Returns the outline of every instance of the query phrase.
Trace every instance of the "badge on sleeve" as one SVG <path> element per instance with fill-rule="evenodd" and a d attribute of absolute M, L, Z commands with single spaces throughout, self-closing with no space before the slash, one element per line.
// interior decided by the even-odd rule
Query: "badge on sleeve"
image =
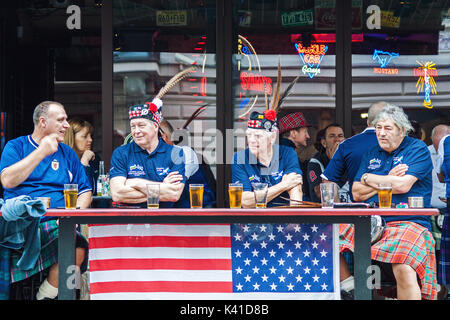
<path fill-rule="evenodd" d="M 59 162 L 55 159 L 54 159 L 51 164 L 51 168 L 56 171 L 58 170 L 59 166 Z"/>

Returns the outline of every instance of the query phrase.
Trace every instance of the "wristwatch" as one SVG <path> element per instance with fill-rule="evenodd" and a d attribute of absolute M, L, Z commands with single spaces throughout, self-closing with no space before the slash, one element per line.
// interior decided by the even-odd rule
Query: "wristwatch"
<path fill-rule="evenodd" d="M 365 175 L 364 173 L 362 177 L 364 184 L 368 185 L 367 184 L 368 173 L 365 173 Z"/>

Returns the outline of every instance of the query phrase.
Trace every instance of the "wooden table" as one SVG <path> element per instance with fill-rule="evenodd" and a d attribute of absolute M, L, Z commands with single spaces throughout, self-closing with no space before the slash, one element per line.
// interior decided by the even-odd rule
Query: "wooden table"
<path fill-rule="evenodd" d="M 366 300 L 371 300 L 371 290 L 367 287 L 368 269 L 371 264 L 371 215 L 380 215 L 384 216 L 393 215 L 439 215 L 439 210 L 430 208 L 420 209 L 323 209 L 319 208 L 297 209 L 276 208 L 258 209 L 161 209 L 156 210 L 140 209 L 91 209 L 75 210 L 49 209 L 45 216 L 59 217 L 58 259 L 59 263 L 59 288 L 58 299 L 63 300 L 75 300 L 75 289 L 73 285 L 73 280 L 75 260 L 75 224 L 146 223 L 276 223 L 327 223 L 332 224 L 347 223 L 354 224 L 355 228 L 354 259 L 355 299 Z"/>

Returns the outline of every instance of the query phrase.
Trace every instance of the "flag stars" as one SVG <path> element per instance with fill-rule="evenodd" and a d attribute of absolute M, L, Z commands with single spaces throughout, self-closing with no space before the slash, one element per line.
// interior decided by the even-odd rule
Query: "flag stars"
<path fill-rule="evenodd" d="M 301 228 L 300 225 L 295 225 L 294 229 L 296 233 L 297 232 L 300 232 Z"/>
<path fill-rule="evenodd" d="M 249 227 L 250 226 L 247 225 L 243 226 L 243 228 L 244 232 L 248 232 L 249 231 Z"/>
<path fill-rule="evenodd" d="M 315 257 L 312 261 L 313 265 L 318 265 L 319 261 L 319 259 L 318 261 Z"/>
<path fill-rule="evenodd" d="M 322 290 L 325 291 L 327 290 L 328 285 L 324 283 L 321 285 Z"/>
<path fill-rule="evenodd" d="M 267 243 L 264 241 L 263 241 L 259 244 L 261 245 L 261 249 L 266 249 L 267 247 Z"/>
<path fill-rule="evenodd" d="M 294 269 L 291 267 L 290 267 L 286 269 L 288 275 L 289 274 L 293 274 Z"/>
<path fill-rule="evenodd" d="M 285 259 L 284 261 L 281 257 L 278 261 L 278 262 L 280 266 L 283 265 L 284 265 L 285 261 Z"/>
<path fill-rule="evenodd" d="M 244 245 L 244 249 L 249 249 L 250 247 L 250 243 L 247 242 L 247 241 L 242 245 Z"/>
<path fill-rule="evenodd" d="M 323 274 L 327 274 L 327 270 L 329 270 L 324 266 L 320 269 L 322 273 Z"/>
<path fill-rule="evenodd" d="M 269 236 L 268 234 L 269 240 L 270 241 L 275 241 L 276 236 L 275 235 L 274 236 L 272 232 Z"/>
<path fill-rule="evenodd" d="M 236 290 L 238 291 L 242 291 L 243 286 L 239 283 L 239 284 L 236 285 Z"/>
<path fill-rule="evenodd" d="M 288 291 L 293 291 L 294 287 L 294 285 L 293 285 L 290 283 L 287 285 Z"/>
<path fill-rule="evenodd" d="M 321 257 L 326 257 L 327 253 L 324 249 L 320 252 Z"/>
<path fill-rule="evenodd" d="M 286 278 L 282 275 L 278 277 L 280 283 L 281 282 L 285 282 L 285 280 Z"/>
<path fill-rule="evenodd" d="M 266 232 L 267 227 L 264 225 L 262 225 L 259 227 L 261 232 Z"/>
<path fill-rule="evenodd" d="M 327 237 L 323 232 L 320 236 L 320 240 L 323 241 L 325 241 Z"/>
<path fill-rule="evenodd" d="M 267 265 L 268 260 L 264 258 L 261 260 L 259 261 L 261 261 L 261 265 Z"/>
<path fill-rule="evenodd" d="M 276 253 L 273 249 L 270 251 L 269 252 L 270 257 L 275 257 Z"/>
<path fill-rule="evenodd" d="M 251 261 L 251 260 L 247 258 L 244 260 L 244 264 L 246 265 L 250 265 Z"/>
<path fill-rule="evenodd" d="M 271 274 L 275 274 L 277 269 L 272 266 L 270 269 L 269 268 Z"/>
<path fill-rule="evenodd" d="M 290 250 L 289 249 L 286 253 L 287 258 L 288 257 L 291 257 L 292 259 L 293 252 Z"/>
<path fill-rule="evenodd" d="M 309 267 L 307 267 L 303 269 L 305 273 L 305 274 L 309 274 L 311 270 Z"/>
<path fill-rule="evenodd" d="M 236 269 L 235 268 L 236 274 L 242 274 L 242 271 L 243 269 L 239 267 Z"/>
<path fill-rule="evenodd" d="M 254 239 L 254 241 L 258 239 L 258 235 L 255 233 L 254 233 L 251 235 L 252 239 L 253 241 Z"/>
<path fill-rule="evenodd" d="M 280 241 L 277 245 L 279 249 L 283 249 L 284 247 L 284 243 L 283 243 Z"/>
<path fill-rule="evenodd" d="M 319 245 L 315 240 L 312 244 L 313 249 L 318 249 L 318 245 Z"/>
<path fill-rule="evenodd" d="M 316 225 L 313 225 L 311 228 L 312 232 L 317 232 L 318 228 Z"/>
<path fill-rule="evenodd" d="M 259 272 L 260 269 L 256 266 L 252 269 L 254 274 L 260 273 Z"/>
<path fill-rule="evenodd" d="M 296 280 L 298 282 L 302 282 L 303 277 L 299 275 L 297 275 Z"/>
<path fill-rule="evenodd" d="M 265 273 L 261 278 L 262 280 L 262 282 L 267 282 L 269 277 L 268 276 L 267 277 Z"/>
<path fill-rule="evenodd" d="M 257 283 L 253 284 L 254 291 L 255 290 L 259 290 L 260 285 Z"/>
<path fill-rule="evenodd" d="M 254 257 L 258 257 L 259 251 L 258 252 L 255 248 L 252 252 L 252 256 Z"/>
<path fill-rule="evenodd" d="M 242 239 L 241 240 L 241 235 L 239 235 L 238 232 L 234 237 L 236 242 L 237 241 L 241 241 Z"/>
<path fill-rule="evenodd" d="M 299 258 L 298 257 L 295 261 L 297 267 L 298 266 L 302 264 L 302 260 Z"/>
<path fill-rule="evenodd" d="M 309 257 L 311 253 L 310 251 L 306 250 L 303 252 L 304 256 L 305 257 Z"/>
<path fill-rule="evenodd" d="M 318 282 L 320 277 L 318 276 L 317 275 L 316 273 L 314 277 L 311 278 L 313 278 L 313 282 Z"/>
<path fill-rule="evenodd" d="M 309 237 L 311 237 L 309 235 L 305 233 L 304 235 L 303 233 L 303 237 L 304 241 L 309 241 Z"/>
<path fill-rule="evenodd" d="M 283 232 L 283 228 L 280 224 L 277 228 L 278 233 L 279 232 Z"/>
<path fill-rule="evenodd" d="M 236 250 L 238 251 L 235 251 L 235 256 L 237 257 L 241 257 L 242 256 L 242 252 L 240 250 Z"/>
<path fill-rule="evenodd" d="M 292 235 L 290 235 L 289 232 L 286 236 L 285 234 L 286 241 L 292 241 Z"/>
<path fill-rule="evenodd" d="M 271 287 L 271 291 L 276 291 L 277 287 L 278 286 L 274 283 L 273 283 L 269 286 Z"/>
<path fill-rule="evenodd" d="M 250 282 L 251 280 L 251 276 L 250 276 L 247 274 L 244 278 L 246 282 Z"/>
<path fill-rule="evenodd" d="M 300 249 L 302 244 L 301 243 L 297 241 L 295 244 L 294 243 L 296 249 Z"/>
<path fill-rule="evenodd" d="M 305 291 L 310 291 L 311 289 L 310 290 L 311 286 L 311 285 L 308 284 L 310 283 L 307 283 L 304 285 Z"/>

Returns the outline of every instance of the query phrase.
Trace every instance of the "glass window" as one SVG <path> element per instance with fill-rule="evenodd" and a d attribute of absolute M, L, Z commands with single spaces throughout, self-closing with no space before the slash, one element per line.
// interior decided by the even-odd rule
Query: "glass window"
<path fill-rule="evenodd" d="M 216 73 L 215 48 L 216 12 L 215 1 L 173 1 L 146 0 L 142 1 L 113 1 L 114 52 L 113 61 L 114 83 L 114 149 L 121 144 L 130 132 L 128 116 L 128 107 L 150 101 L 174 75 L 194 65 L 198 67 L 174 86 L 163 96 L 162 114 L 176 132 L 174 140 L 181 135 L 177 129 L 186 129 L 190 138 L 190 146 L 210 164 L 215 174 L 215 150 L 214 143 L 201 143 L 210 140 L 216 129 Z M 198 116 L 191 120 L 197 111 Z"/>
<path fill-rule="evenodd" d="M 278 119 L 290 112 L 301 111 L 312 126 L 309 130 L 310 139 L 306 148 L 296 149 L 302 161 L 309 159 L 317 151 L 314 147 L 316 132 L 335 120 L 335 52 L 336 30 L 335 2 L 327 0 L 283 1 L 241 0 L 233 2 L 233 21 L 237 31 L 235 52 L 233 58 L 234 125 L 237 137 L 242 137 L 235 141 L 235 148 L 239 150 L 245 147 L 244 134 L 249 114 L 254 111 L 262 112 L 266 107 L 265 97 L 267 93 L 269 106 L 277 89 L 278 65 L 280 61 L 280 94 L 284 93 L 289 84 L 298 76 L 298 80 L 279 109 Z"/>
<path fill-rule="evenodd" d="M 360 41 L 352 42 L 352 89 L 353 101 L 352 124 L 356 133 L 362 131 L 366 125 L 367 109 L 371 103 L 378 101 L 385 101 L 403 107 L 408 115 L 410 120 L 417 121 L 421 128 L 416 135 L 425 141 L 427 145 L 431 144 L 431 130 L 435 125 L 443 123 L 449 124 L 450 108 L 450 83 L 449 79 L 450 43 L 450 7 L 447 1 L 429 1 L 364 1 L 363 11 L 366 15 L 367 19 L 360 29 L 354 31 L 353 37 L 357 36 Z"/>

